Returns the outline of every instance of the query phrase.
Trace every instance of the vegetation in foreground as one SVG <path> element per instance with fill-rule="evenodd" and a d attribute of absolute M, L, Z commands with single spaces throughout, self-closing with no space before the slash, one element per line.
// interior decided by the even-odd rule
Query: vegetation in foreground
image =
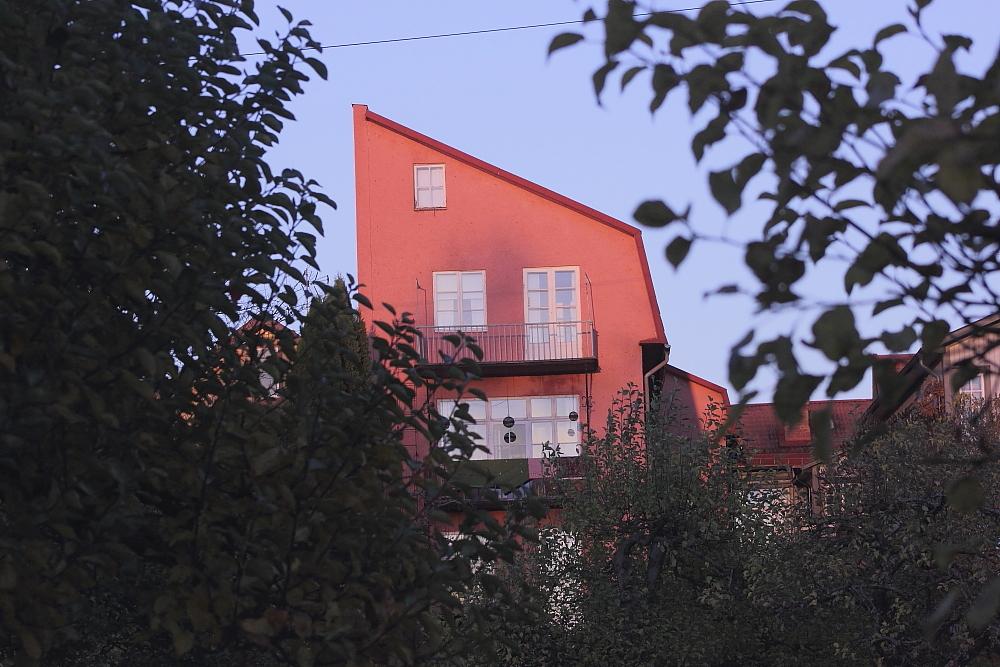
<path fill-rule="evenodd" d="M 501 660 L 482 664 L 541 667 L 569 665 L 988 665 L 1000 658 L 1000 623 L 995 622 L 988 592 L 1000 571 L 1000 517 L 994 496 L 963 504 L 959 487 L 973 483 L 969 473 L 974 466 L 986 489 L 997 489 L 997 465 L 982 460 L 983 444 L 996 438 L 996 407 L 950 419 L 914 414 L 894 425 L 851 459 L 844 452 L 827 472 L 822 498 L 807 498 L 801 488 L 776 488 L 746 466 L 746 452 L 718 443 L 716 432 L 698 438 L 678 425 L 669 410 L 653 410 L 648 419 L 635 393 L 624 394 L 603 435 L 591 438 L 561 497 L 562 511 L 514 566 L 501 568 L 511 585 L 537 589 L 537 609 L 530 621 L 500 624 L 495 630 L 510 647 Z"/>

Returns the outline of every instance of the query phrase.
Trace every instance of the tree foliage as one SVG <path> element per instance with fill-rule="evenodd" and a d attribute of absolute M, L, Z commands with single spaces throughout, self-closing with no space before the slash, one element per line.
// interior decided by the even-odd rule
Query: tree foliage
<path fill-rule="evenodd" d="M 290 23 L 287 36 L 258 43 L 266 55 L 251 66 L 238 54 L 236 34 L 257 24 L 251 1 L 8 0 L 0 3 L 0 568 L 0 654 L 19 663 L 88 664 L 244 664 L 257 645 L 275 661 L 301 665 L 410 664 L 480 646 L 476 623 L 505 609 L 462 606 L 461 599 L 479 586 L 496 599 L 505 593 L 475 563 L 513 556 L 525 509 L 501 519 L 469 507 L 458 530 L 481 538 L 474 552 L 455 547 L 436 530 L 445 500 L 462 511 L 461 490 L 448 483 L 456 463 L 471 456 L 467 409 L 443 420 L 430 406 L 437 391 L 462 396 L 476 366 L 470 360 L 439 378 L 419 367 L 412 321 L 381 323 L 370 364 L 347 286 L 333 286 L 304 319 L 301 349 L 291 327 L 299 317 L 302 263 L 315 266 L 316 202 L 332 203 L 296 170 L 273 171 L 265 160 L 309 71 L 325 76 L 323 64 L 303 52 L 316 47 L 304 23 Z M 449 443 L 414 461 L 400 441 L 406 430 Z"/>
<path fill-rule="evenodd" d="M 764 565 L 754 575 L 758 582 L 758 594 L 784 623 L 801 622 L 828 612 L 825 623 L 836 627 L 836 615 L 864 620 L 854 634 L 839 634 L 837 652 L 869 664 L 897 665 L 992 664 L 1000 654 L 1000 624 L 994 619 L 996 594 L 995 578 L 1000 562 L 996 546 L 1000 537 L 1000 516 L 996 509 L 996 490 L 1000 481 L 995 465 L 971 465 L 970 461 L 981 458 L 983 443 L 996 440 L 997 406 L 989 406 L 977 417 L 966 411 L 954 417 L 921 414 L 919 408 L 900 420 L 853 459 L 841 455 L 825 474 L 821 516 L 803 515 L 776 545 L 771 558 L 794 566 L 780 570 Z"/>
<path fill-rule="evenodd" d="M 305 383 L 304 393 L 310 394 L 330 384 L 335 386 L 324 388 L 351 392 L 360 390 L 370 381 L 372 362 L 367 331 L 358 311 L 353 306 L 346 281 L 338 276 L 328 293 L 320 303 L 314 305 L 305 320 L 301 336 L 296 346 L 297 362 L 291 373 Z M 323 369 L 323 376 L 313 375 L 317 368 Z M 313 363 L 312 357 L 323 360 L 322 364 Z"/>
<path fill-rule="evenodd" d="M 601 437 L 588 438 L 580 469 L 567 470 L 561 512 L 508 576 L 536 593 L 537 610 L 531 620 L 498 624 L 496 632 L 516 647 L 495 664 L 541 667 L 568 665 L 884 665 L 993 665 L 1000 654 L 1000 624 L 992 618 L 1000 523 L 992 495 L 982 506 L 949 507 L 948 497 L 972 482 L 970 461 L 980 455 L 984 439 L 996 438 L 997 408 L 952 419 L 915 413 L 893 425 L 852 460 L 840 452 L 825 473 L 818 497 L 810 497 L 796 482 L 782 486 L 750 465 L 741 449 L 677 429 L 667 411 L 643 420 L 640 406 L 624 397 Z M 996 465 L 983 463 L 978 468 L 986 490 L 998 488 Z"/>
<path fill-rule="evenodd" d="M 871 44 L 831 53 L 832 27 L 819 1 L 796 0 L 771 13 L 718 0 L 706 3 L 695 16 L 651 9 L 640 3 L 610 0 L 603 17 L 605 62 L 592 77 L 599 96 L 612 72 L 621 71 L 622 89 L 646 72 L 652 95 L 650 110 L 655 113 L 670 95 L 685 91 L 691 116 L 707 120 L 690 145 L 696 161 L 721 146 L 738 155 L 727 168 L 707 174 L 713 198 L 731 215 L 742 209 L 749 184 L 770 209 L 761 227 L 746 231 L 745 262 L 759 283 L 752 293 L 762 311 L 809 305 L 801 294 L 810 274 L 829 265 L 843 277 L 843 287 L 860 308 L 859 294 L 873 298 L 872 315 L 890 311 L 903 321 L 902 327 L 871 338 L 861 335 L 850 306 L 821 301 L 807 343 L 831 361 L 826 389 L 830 397 L 855 387 L 873 366 L 883 388 L 894 389 L 892 370 L 872 354 L 879 343 L 892 351 L 906 351 L 917 342 L 932 351 L 951 328 L 945 318 L 968 323 L 998 310 L 996 204 L 1000 125 L 1000 60 L 995 60 L 980 74 L 958 70 L 956 57 L 974 47 L 971 38 L 937 34 L 925 20 L 929 0 L 914 0 L 902 22 L 877 30 Z M 793 421 L 824 377 L 802 371 L 792 334 L 756 341 L 752 332 L 732 349 L 729 380 L 742 391 L 762 366 L 772 366 L 778 374 L 774 403 L 785 421 Z M 643 225 L 677 227 L 678 235 L 667 247 L 667 259 L 677 267 L 694 244 L 711 236 L 701 226 L 658 199 L 639 205 L 634 217 Z M 885 44 L 907 33 L 920 40 L 933 56 L 931 68 L 910 78 L 885 68 Z M 562 34 L 551 43 L 553 51 L 578 41 Z M 598 21 L 596 11 L 588 8 L 583 21 Z M 733 285 L 720 292 L 740 291 Z"/>
<path fill-rule="evenodd" d="M 790 664 L 791 648 L 776 627 L 768 627 L 769 616 L 754 609 L 749 598 L 753 563 L 765 558 L 776 532 L 763 505 L 747 502 L 751 489 L 734 448 L 714 446 L 713 432 L 702 436 L 681 425 L 669 403 L 646 414 L 641 397 L 631 390 L 619 395 L 602 435 L 590 432 L 578 464 L 567 470 L 553 460 L 561 484 L 561 510 L 537 546 L 527 552 L 513 578 L 538 591 L 539 611 L 530 623 L 509 623 L 498 630 L 518 645 L 505 664 L 553 667 L 561 665 L 719 665 Z M 709 431 L 722 427 L 722 413 L 716 412 Z"/>

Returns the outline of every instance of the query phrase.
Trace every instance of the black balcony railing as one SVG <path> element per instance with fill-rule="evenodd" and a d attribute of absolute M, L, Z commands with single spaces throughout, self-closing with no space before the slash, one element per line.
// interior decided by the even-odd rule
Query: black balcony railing
<path fill-rule="evenodd" d="M 526 375 L 583 372 L 593 372 L 598 370 L 597 334 L 592 321 L 575 321 L 569 322 L 502 324 L 483 325 L 465 328 L 461 332 L 473 338 L 483 353 L 482 363 L 484 375 L 522 374 Z M 445 364 L 456 358 L 475 357 L 469 349 L 458 349 L 445 338 L 458 333 L 459 327 L 418 327 L 421 334 L 420 354 L 431 365 Z"/>

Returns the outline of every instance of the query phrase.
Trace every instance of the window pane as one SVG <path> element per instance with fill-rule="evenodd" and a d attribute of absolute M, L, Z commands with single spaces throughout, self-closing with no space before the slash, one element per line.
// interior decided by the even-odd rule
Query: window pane
<path fill-rule="evenodd" d="M 528 323 L 547 323 L 549 320 L 549 314 L 548 310 L 530 310 L 528 314 Z M 547 328 L 535 328 L 540 330 L 536 334 L 547 336 Z"/>
<path fill-rule="evenodd" d="M 466 272 L 461 275 L 462 288 L 463 292 L 483 291 L 483 274 L 479 272 Z"/>
<path fill-rule="evenodd" d="M 533 422 L 531 425 L 531 440 L 532 444 L 542 445 L 553 441 L 553 431 L 551 422 Z"/>
<path fill-rule="evenodd" d="M 566 417 L 577 408 L 577 402 L 576 397 L 569 396 L 571 397 L 556 397 L 556 416 L 562 417 Z"/>
<path fill-rule="evenodd" d="M 575 290 L 571 289 L 557 289 L 555 296 L 555 304 L 561 306 L 573 306 L 575 301 Z"/>
<path fill-rule="evenodd" d="M 562 457 L 574 457 L 579 456 L 580 448 L 579 443 L 566 443 L 558 445 L 558 454 Z"/>
<path fill-rule="evenodd" d="M 434 188 L 430 190 L 429 197 L 429 205 L 426 207 L 435 208 L 444 208 L 444 188 Z"/>
<path fill-rule="evenodd" d="M 439 165 L 430 167 L 428 169 L 430 175 L 429 184 L 436 188 L 443 188 L 444 184 L 444 167 Z"/>
<path fill-rule="evenodd" d="M 488 424 L 469 424 L 467 429 L 471 437 L 478 434 L 479 438 L 472 438 L 475 444 L 485 446 L 487 445 Z"/>
<path fill-rule="evenodd" d="M 548 274 L 544 272 L 528 272 L 527 277 L 528 289 L 536 290 L 539 289 L 548 289 Z"/>
<path fill-rule="evenodd" d="M 509 399 L 508 403 L 509 405 L 509 414 L 516 419 L 522 419 L 527 417 L 527 401 L 524 399 Z"/>
<path fill-rule="evenodd" d="M 528 291 L 528 308 L 548 308 L 548 292 L 542 291 Z"/>
<path fill-rule="evenodd" d="M 430 190 L 425 189 L 418 189 L 416 193 L 416 208 L 429 208 L 433 207 Z"/>
<path fill-rule="evenodd" d="M 577 442 L 578 430 L 578 426 L 576 422 L 565 421 L 557 422 L 557 437 L 560 444 Z"/>
<path fill-rule="evenodd" d="M 473 310 L 469 311 L 463 311 L 463 326 L 481 326 L 485 325 L 485 314 L 483 310 Z"/>
<path fill-rule="evenodd" d="M 532 398 L 530 402 L 531 404 L 531 417 L 548 417 L 552 415 L 552 402 L 551 398 L 546 397 L 544 398 Z"/>
<path fill-rule="evenodd" d="M 416 179 L 416 186 L 419 188 L 426 188 L 431 185 L 430 174 L 430 167 L 417 167 L 415 171 Z"/>
<path fill-rule="evenodd" d="M 515 424 L 512 429 L 508 429 L 501 424 L 494 422 L 492 432 L 493 439 L 491 445 L 491 459 L 526 458 L 527 449 L 526 424 Z"/>
<path fill-rule="evenodd" d="M 491 417 L 492 421 L 501 421 L 508 415 L 515 419 L 522 419 L 526 418 L 526 399 L 502 399 L 491 401 Z"/>
<path fill-rule="evenodd" d="M 445 311 L 454 312 L 458 310 L 458 304 L 457 293 L 453 292 L 439 292 L 437 296 L 437 309 L 440 311 Z"/>
<path fill-rule="evenodd" d="M 549 344 L 549 327 L 545 326 L 529 326 L 527 329 L 527 334 L 528 342 L 533 345 Z M 533 315 L 535 313 L 529 313 L 529 315 Z"/>
<path fill-rule="evenodd" d="M 575 286 L 575 271 L 555 271 L 555 288 L 571 288 Z"/>
<path fill-rule="evenodd" d="M 436 288 L 439 291 L 457 292 L 459 288 L 458 275 L 454 273 L 438 273 L 440 274 L 435 274 Z"/>
<path fill-rule="evenodd" d="M 470 400 L 463 402 L 467 402 L 469 407 L 469 414 L 478 422 L 482 422 L 486 420 L 486 402 L 481 400 Z"/>
<path fill-rule="evenodd" d="M 556 321 L 563 322 L 573 322 L 577 320 L 575 308 L 556 308 Z"/>

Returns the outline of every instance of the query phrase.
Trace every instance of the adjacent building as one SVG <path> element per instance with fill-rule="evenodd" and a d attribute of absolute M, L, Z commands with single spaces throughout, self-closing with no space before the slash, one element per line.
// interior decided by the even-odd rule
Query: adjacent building
<path fill-rule="evenodd" d="M 806 501 L 814 512 L 821 513 L 826 482 L 820 472 L 821 463 L 813 456 L 814 427 L 820 415 L 829 415 L 829 430 L 834 451 L 840 451 L 850 440 L 858 435 L 859 425 L 871 403 L 871 399 L 846 399 L 827 401 L 811 401 L 804 406 L 800 421 L 794 425 L 785 424 L 775 413 L 773 404 L 752 404 L 745 407 L 737 423 L 731 445 L 738 445 L 753 477 L 760 486 L 783 491 L 789 501 Z"/>
<path fill-rule="evenodd" d="M 876 422 L 889 421 L 907 412 L 917 411 L 927 416 L 949 413 L 953 407 L 964 400 L 977 402 L 1000 396 L 1000 315 L 994 315 L 977 321 L 949 333 L 937 349 L 919 351 L 904 360 L 897 355 L 890 358 L 896 370 L 896 382 L 890 387 L 882 387 L 876 382 L 873 386 L 873 399 L 867 417 Z M 962 374 L 955 387 L 957 374 Z"/>

